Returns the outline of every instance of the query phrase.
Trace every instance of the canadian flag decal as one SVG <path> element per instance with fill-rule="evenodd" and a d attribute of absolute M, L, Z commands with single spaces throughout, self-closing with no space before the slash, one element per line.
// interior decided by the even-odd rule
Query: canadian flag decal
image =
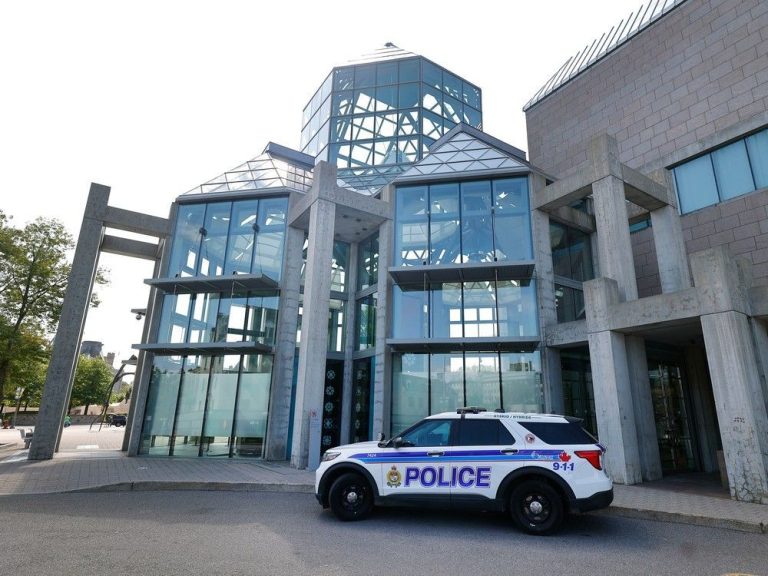
<path fill-rule="evenodd" d="M 565 462 L 567 462 L 571 460 L 571 456 L 566 452 L 564 451 L 560 453 L 559 456 L 560 461 Z"/>

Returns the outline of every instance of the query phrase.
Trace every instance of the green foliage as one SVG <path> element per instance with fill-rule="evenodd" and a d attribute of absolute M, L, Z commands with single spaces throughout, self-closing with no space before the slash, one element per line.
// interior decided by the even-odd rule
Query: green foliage
<path fill-rule="evenodd" d="M 110 403 L 120 403 L 129 400 L 132 392 L 132 385 L 123 383 L 120 388 L 118 392 L 112 394 L 110 398 Z"/>
<path fill-rule="evenodd" d="M 29 376 L 24 374 L 27 366 L 44 360 L 50 355 L 45 336 L 55 331 L 61 311 L 70 269 L 66 254 L 75 246 L 72 237 L 60 222 L 54 219 L 39 218 L 20 229 L 11 226 L 11 219 L 0 210 L 0 400 L 15 391 L 16 386 L 26 386 Z M 97 283 L 105 283 L 104 273 L 100 271 L 96 279 Z M 98 302 L 95 297 L 91 299 L 94 306 Z"/>
<path fill-rule="evenodd" d="M 92 358 L 85 356 L 81 356 L 78 361 L 71 398 L 70 407 L 83 405 L 87 407 L 92 404 L 102 404 L 106 399 L 114 376 L 111 367 L 101 358 Z"/>

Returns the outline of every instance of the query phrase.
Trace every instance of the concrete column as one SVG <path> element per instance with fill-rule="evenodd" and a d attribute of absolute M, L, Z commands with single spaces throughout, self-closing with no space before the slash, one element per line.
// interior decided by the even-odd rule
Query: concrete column
<path fill-rule="evenodd" d="M 291 465 L 298 468 L 316 468 L 319 463 L 320 447 L 320 432 L 310 430 L 310 416 L 322 420 L 322 408 L 328 332 L 328 316 L 331 280 L 330 267 L 333 252 L 335 217 L 335 203 L 318 197 L 310 207 L 309 241 L 304 290 L 302 327 L 294 419 Z M 335 179 L 324 178 L 315 171 L 315 185 L 335 185 Z"/>
<path fill-rule="evenodd" d="M 301 274 L 304 231 L 289 226 L 286 231 L 285 251 L 282 275 L 280 283 L 281 287 L 271 391 L 270 396 L 269 420 L 266 438 L 265 455 L 266 460 L 286 460 L 288 450 L 288 434 L 291 418 L 291 400 L 293 384 Z"/>
<path fill-rule="evenodd" d="M 663 293 L 670 293 L 691 287 L 691 278 L 689 270 L 687 254 L 683 237 L 680 218 L 675 207 L 668 205 L 650 212 L 661 286 Z"/>
<path fill-rule="evenodd" d="M 657 439 L 652 399 L 651 394 L 645 343 L 643 337 L 626 335 L 625 340 L 634 413 L 642 477 L 644 481 L 656 480 L 662 478 L 662 471 Z"/>
<path fill-rule="evenodd" d="M 768 331 L 764 322 L 756 318 L 751 318 L 750 323 L 756 351 L 759 361 L 758 366 L 764 402 L 768 412 Z"/>
<path fill-rule="evenodd" d="M 542 342 L 546 342 L 547 327 L 557 325 L 557 319 L 554 278 L 549 227 L 549 215 L 541 210 L 533 210 L 531 214 L 532 235 L 537 287 L 537 294 L 539 309 L 539 330 L 542 338 Z M 560 353 L 558 349 L 541 346 L 541 358 L 544 388 L 544 408 L 546 412 L 560 414 L 564 413 L 564 407 Z M 544 178 L 537 175 L 531 175 L 532 195 L 545 186 Z"/>
<path fill-rule="evenodd" d="M 610 306 L 619 302 L 619 289 L 615 280 L 600 278 L 584 283 L 587 314 L 588 338 L 599 440 L 608 448 L 605 456 L 606 470 L 615 482 L 623 484 L 635 484 L 642 480 L 641 465 L 630 381 L 630 372 L 624 335 L 607 329 L 607 319 L 610 314 Z"/>
<path fill-rule="evenodd" d="M 621 301 L 635 300 L 638 296 L 628 221 L 628 216 L 624 191 L 624 183 L 617 177 L 609 175 L 592 184 L 597 233 L 599 269 L 602 276 L 617 280 Z"/>
<path fill-rule="evenodd" d="M 52 459 L 58 445 L 65 415 L 67 409 L 84 326 L 98 264 L 99 250 L 103 234 L 103 221 L 106 214 L 110 191 L 109 187 L 92 183 L 90 189 L 61 312 L 58 329 L 56 334 L 35 429 L 35 435 L 31 445 L 28 458 L 32 460 Z"/>
<path fill-rule="evenodd" d="M 377 297 L 374 377 L 373 388 L 373 412 L 371 416 L 373 420 L 373 440 L 380 432 L 389 435 L 390 429 L 392 387 L 391 382 L 391 370 L 392 356 L 386 345 L 386 340 L 389 330 L 388 319 L 392 317 L 391 304 L 391 297 L 392 287 L 388 272 L 388 268 L 392 265 L 394 244 L 393 229 L 393 222 L 390 218 L 379 226 L 379 247 Z M 390 185 L 382 190 L 381 199 L 394 206 L 394 187 Z"/>
<path fill-rule="evenodd" d="M 758 368 L 758 359 L 748 318 L 749 303 L 747 294 L 750 272 L 743 262 L 735 261 L 725 246 L 696 253 L 691 258 L 691 268 L 703 310 L 701 321 L 722 443 L 732 497 L 742 501 L 768 503 L 768 422 Z"/>
<path fill-rule="evenodd" d="M 701 320 L 712 382 L 729 482 L 731 496 L 737 500 L 768 504 L 768 443 L 765 405 L 762 398 L 754 348 L 752 343 L 747 316 L 738 312 L 731 311 L 701 316 Z"/>
<path fill-rule="evenodd" d="M 344 372 L 343 376 L 340 441 L 342 445 L 349 443 L 352 418 L 353 382 L 353 357 L 356 347 L 355 339 L 357 322 L 357 303 L 355 297 L 357 285 L 358 268 L 357 264 L 358 258 L 359 244 L 352 244 L 350 247 L 347 271 L 347 292 L 350 296 L 346 304 L 344 323 L 345 336 L 344 341 Z"/>

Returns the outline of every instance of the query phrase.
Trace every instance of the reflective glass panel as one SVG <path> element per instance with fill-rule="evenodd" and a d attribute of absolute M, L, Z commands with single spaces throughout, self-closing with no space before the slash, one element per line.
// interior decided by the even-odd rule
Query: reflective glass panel
<path fill-rule="evenodd" d="M 397 86 L 386 86 L 376 88 L 376 111 L 386 111 L 396 109 L 398 105 L 398 91 Z"/>
<path fill-rule="evenodd" d="M 533 257 L 532 248 L 531 232 L 527 177 L 519 178 L 502 179 L 493 181 L 494 205 L 494 233 L 495 255 L 498 261 L 531 259 Z"/>
<path fill-rule="evenodd" d="M 376 82 L 378 86 L 392 84 L 396 84 L 398 80 L 398 62 L 383 62 L 377 64 L 377 78 Z"/>
<path fill-rule="evenodd" d="M 181 357 L 155 356 L 153 361 L 143 425 L 140 450 L 142 454 L 167 456 L 169 451 L 182 368 L 182 361 Z"/>
<path fill-rule="evenodd" d="M 201 231 L 203 227 L 205 211 L 205 205 L 201 204 L 189 205 L 184 204 L 179 205 L 174 233 L 173 246 L 167 276 L 170 277 L 195 275 L 197 269 L 201 238 Z"/>
<path fill-rule="evenodd" d="M 399 86 L 399 108 L 414 108 L 418 106 L 420 98 L 419 83 L 409 83 L 407 84 L 403 84 Z"/>
<path fill-rule="evenodd" d="M 378 254 L 379 250 L 378 239 L 378 234 L 376 234 L 360 243 L 358 249 L 358 264 L 357 289 L 362 290 L 374 285 L 378 282 Z"/>
<path fill-rule="evenodd" d="M 209 371 L 212 357 L 190 356 L 185 359 L 184 372 L 182 378 L 177 409 L 177 414 L 172 441 L 172 455 L 179 456 L 199 456 L 203 419 L 209 376 Z"/>
<path fill-rule="evenodd" d="M 346 292 L 347 287 L 346 282 L 347 276 L 347 272 L 349 265 L 349 245 L 343 242 L 334 242 L 332 262 L 331 263 L 331 291 Z"/>
<path fill-rule="evenodd" d="M 429 191 L 430 205 L 430 264 L 461 263 L 461 240 L 459 202 L 459 184 L 452 183 L 431 186 Z"/>
<path fill-rule="evenodd" d="M 489 338 L 498 336 L 496 304 L 496 290 L 494 281 L 479 281 L 463 283 L 464 291 L 463 298 L 464 338 Z"/>
<path fill-rule="evenodd" d="M 240 273 L 249 274 L 251 270 L 255 231 L 257 227 L 258 204 L 257 200 L 234 202 L 232 210 L 232 221 L 230 227 L 229 240 L 225 265 L 225 274 Z"/>
<path fill-rule="evenodd" d="M 711 205 L 718 203 L 719 199 L 710 155 L 705 155 L 674 168 L 674 173 L 681 213 L 687 213 Z"/>
<path fill-rule="evenodd" d="M 234 414 L 240 355 L 214 356 L 208 393 L 202 444 L 201 456 L 214 456 L 229 457 L 230 451 L 230 443 L 234 422 Z"/>
<path fill-rule="evenodd" d="M 408 60 L 401 60 L 398 62 L 399 72 L 399 83 L 417 81 L 419 78 L 419 59 L 410 59 Z"/>
<path fill-rule="evenodd" d="M 355 88 L 361 88 L 373 86 L 376 84 L 376 64 L 369 64 L 355 67 Z"/>
<path fill-rule="evenodd" d="M 462 248 L 461 262 L 488 262 L 493 261 L 494 256 L 493 239 L 491 185 L 490 181 L 483 181 L 461 183 L 461 199 L 462 203 L 461 220 Z"/>
<path fill-rule="evenodd" d="M 538 351 L 527 353 L 501 353 L 501 369 L 502 391 L 505 411 L 526 412 L 539 413 L 543 412 L 543 391 L 541 383 L 541 375 L 540 356 Z"/>
<path fill-rule="evenodd" d="M 286 224 L 286 219 L 288 204 L 288 198 L 260 199 L 258 221 L 258 227 L 256 231 L 256 242 L 253 263 L 251 273 L 256 274 L 262 274 L 274 280 L 279 282 L 281 276 Z"/>
<path fill-rule="evenodd" d="M 480 95 L 480 91 L 478 88 L 467 82 L 463 82 L 463 98 L 464 102 L 476 110 L 480 109 L 481 100 Z"/>
<path fill-rule="evenodd" d="M 376 108 L 376 102 L 375 89 L 372 87 L 368 88 L 362 89 L 355 91 L 354 100 L 353 113 L 357 114 L 374 112 Z"/>
<path fill-rule="evenodd" d="M 430 337 L 435 338 L 462 338 L 463 334 L 462 327 L 462 296 L 461 283 L 444 283 L 442 284 L 432 284 L 430 292 L 431 300 L 430 312 L 431 326 Z"/>
<path fill-rule="evenodd" d="M 497 353 L 473 353 L 467 352 L 465 356 L 466 406 L 475 406 L 493 410 L 501 407 L 499 365 L 499 357 Z"/>
<path fill-rule="evenodd" d="M 392 435 L 395 436 L 429 414 L 429 381 L 428 354 L 404 354 L 394 356 L 393 361 L 392 413 L 391 422 Z"/>
<path fill-rule="evenodd" d="M 743 139 L 712 152 L 712 158 L 721 201 L 726 200 L 753 191 L 755 187 L 747 155 L 746 145 Z"/>
<path fill-rule="evenodd" d="M 263 453 L 264 441 L 266 433 L 273 362 L 271 356 L 263 355 L 244 355 L 240 378 L 235 417 L 234 452 L 235 456 L 252 457 L 261 457 Z"/>
<path fill-rule="evenodd" d="M 163 298 L 161 319 L 158 334 L 157 341 L 165 343 L 181 343 L 185 342 L 189 323 L 189 310 L 191 298 L 188 294 L 175 295 L 171 294 L 167 294 Z"/>
<path fill-rule="evenodd" d="M 398 187 L 396 195 L 396 217 L 395 250 L 394 265 L 401 266 L 421 265 L 428 261 L 427 253 L 428 241 L 427 186 L 416 186 L 414 187 Z"/>
<path fill-rule="evenodd" d="M 453 411 L 465 405 L 464 396 L 464 367 L 462 354 L 430 354 L 430 409 L 432 414 L 448 411 Z"/>
<path fill-rule="evenodd" d="M 213 342 L 215 339 L 219 299 L 219 293 L 200 293 L 192 296 L 191 309 L 191 315 L 189 331 L 189 342 L 194 343 Z"/>
<path fill-rule="evenodd" d="M 425 338 L 429 336 L 428 327 L 428 292 L 420 285 L 393 285 L 393 294 L 392 338 Z"/>
<path fill-rule="evenodd" d="M 423 82 L 438 90 L 442 90 L 442 70 L 433 64 L 425 60 L 422 60 L 422 78 Z"/>
<path fill-rule="evenodd" d="M 457 77 L 446 71 L 443 74 L 443 90 L 452 97 L 456 99 L 462 99 L 462 81 Z"/>
<path fill-rule="evenodd" d="M 197 273 L 202 276 L 221 276 L 224 272 L 224 263 L 230 220 L 231 202 L 207 204 L 203 238 L 200 250 L 200 265 Z"/>
<path fill-rule="evenodd" d="M 279 297 L 275 296 L 267 296 L 251 295 L 248 299 L 247 308 L 245 311 L 245 322 L 244 341 L 255 342 L 267 345 L 273 345 L 276 340 L 276 333 L 279 303 Z"/>
<path fill-rule="evenodd" d="M 344 338 L 345 332 L 345 302 L 341 300 L 331 299 L 329 304 L 328 327 L 328 345 L 327 350 L 330 352 L 344 352 L 345 346 Z"/>
<path fill-rule="evenodd" d="M 332 98 L 332 112 L 334 116 L 347 115 L 351 114 L 353 109 L 354 96 L 354 92 L 348 89 L 347 91 L 335 92 Z"/>
<path fill-rule="evenodd" d="M 366 441 L 372 438 L 372 423 L 370 417 L 373 398 L 373 379 L 375 358 L 371 357 L 354 361 L 353 365 L 352 400 L 352 416 L 350 422 L 350 443 Z"/>
<path fill-rule="evenodd" d="M 365 350 L 375 347 L 376 333 L 376 312 L 377 300 L 375 294 L 357 301 L 356 326 L 356 350 Z"/>
<path fill-rule="evenodd" d="M 530 279 L 528 280 L 515 280 L 497 281 L 497 302 L 499 322 L 499 337 L 538 337 L 538 324 L 535 281 Z"/>
<path fill-rule="evenodd" d="M 752 169 L 757 189 L 768 187 L 768 129 L 763 131 L 752 135 L 746 138 L 746 142 Z"/>
<path fill-rule="evenodd" d="M 334 90 L 345 90 L 353 87 L 354 72 L 354 68 L 350 67 L 346 68 L 336 69 L 334 72 Z"/>
<path fill-rule="evenodd" d="M 214 341 L 219 342 L 232 342 L 243 341 L 244 332 L 247 309 L 247 296 L 245 294 L 237 296 L 221 298 L 217 315 Z"/>

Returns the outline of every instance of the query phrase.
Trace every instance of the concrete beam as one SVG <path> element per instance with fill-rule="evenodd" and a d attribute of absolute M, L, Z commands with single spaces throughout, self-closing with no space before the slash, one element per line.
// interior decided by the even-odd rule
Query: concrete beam
<path fill-rule="evenodd" d="M 576 321 L 547 325 L 544 332 L 544 340 L 547 347 L 563 347 L 586 344 L 588 339 L 586 320 L 578 320 Z"/>
<path fill-rule="evenodd" d="M 584 212 L 567 206 L 563 206 L 548 212 L 550 219 L 554 220 L 589 234 L 594 233 L 596 229 L 595 219 L 593 215 Z"/>
<path fill-rule="evenodd" d="M 159 245 L 110 235 L 104 235 L 101 246 L 101 251 L 104 252 L 150 260 L 157 260 L 160 255 L 161 249 Z"/>
<path fill-rule="evenodd" d="M 624 188 L 626 199 L 635 204 L 649 211 L 654 210 L 670 205 L 669 194 L 666 188 L 639 172 L 621 163 L 621 178 L 625 184 Z"/>
<path fill-rule="evenodd" d="M 167 219 L 133 211 L 107 206 L 104 215 L 104 225 L 108 227 L 150 236 L 161 238 L 168 236 L 171 230 L 171 222 Z"/>

